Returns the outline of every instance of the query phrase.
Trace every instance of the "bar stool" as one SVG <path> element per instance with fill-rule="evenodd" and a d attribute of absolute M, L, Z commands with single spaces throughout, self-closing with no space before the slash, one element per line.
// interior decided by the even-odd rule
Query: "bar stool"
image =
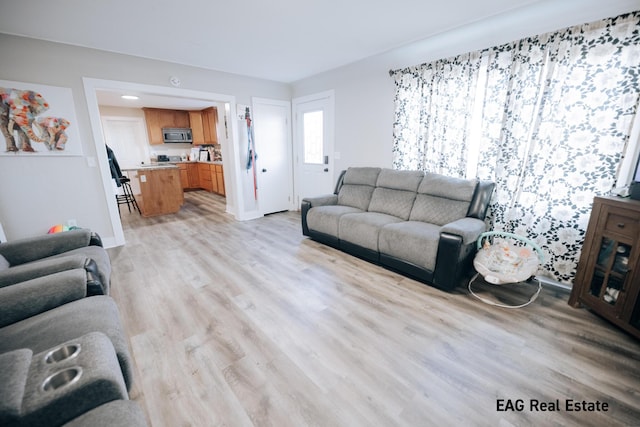
<path fill-rule="evenodd" d="M 120 204 L 126 204 L 130 214 L 132 205 L 141 215 L 141 212 L 134 195 L 130 183 L 130 178 L 123 176 L 119 177 L 119 181 L 122 187 L 123 193 L 116 196 L 119 212 L 120 213 Z"/>

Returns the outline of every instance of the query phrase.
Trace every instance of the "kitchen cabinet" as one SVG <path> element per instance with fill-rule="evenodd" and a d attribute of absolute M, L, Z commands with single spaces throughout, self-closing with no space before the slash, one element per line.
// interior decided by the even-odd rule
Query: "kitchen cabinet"
<path fill-rule="evenodd" d="M 226 195 L 225 191 L 224 180 L 223 171 L 223 167 L 224 166 L 220 165 L 215 164 L 217 165 L 211 165 L 216 168 L 215 169 L 216 180 L 217 184 L 217 188 L 216 193 L 221 195 L 224 196 Z"/>
<path fill-rule="evenodd" d="M 211 107 L 206 109 L 198 111 L 189 111 L 188 113 L 190 122 L 190 126 L 192 130 L 193 142 L 194 145 L 210 144 L 218 144 L 217 135 L 217 108 Z"/>
<path fill-rule="evenodd" d="M 640 339 L 640 272 L 638 268 L 640 264 L 640 201 L 615 197 L 595 197 L 586 236 L 571 294 L 569 304 L 577 308 L 582 304 Z"/>
<path fill-rule="evenodd" d="M 211 107 L 206 109 L 202 110 L 202 116 L 204 136 L 206 144 L 218 144 L 217 133 L 217 108 Z"/>
<path fill-rule="evenodd" d="M 202 162 L 197 162 L 198 183 L 197 188 L 205 189 L 204 190 L 225 196 L 225 192 L 223 172 L 223 166 L 220 164 L 214 164 Z"/>
<path fill-rule="evenodd" d="M 200 188 L 199 176 L 198 171 L 198 163 L 178 163 L 177 165 L 180 171 L 180 179 L 183 190 L 187 190 Z"/>
<path fill-rule="evenodd" d="M 188 111 L 190 126 L 192 130 L 192 137 L 194 145 L 200 145 L 205 143 L 205 138 L 203 122 L 203 116 L 201 111 Z"/>
<path fill-rule="evenodd" d="M 150 144 L 153 145 L 163 144 L 162 128 L 186 128 L 190 127 L 189 120 L 189 115 L 187 111 L 150 108 L 143 108 L 148 135 Z"/>
<path fill-rule="evenodd" d="M 176 167 L 164 167 L 156 167 L 142 168 L 137 170 L 135 175 L 140 191 L 140 196 L 136 197 L 138 203 L 144 217 L 148 217 L 178 212 L 184 201 L 183 191 L 181 187 L 180 176 L 180 170 Z"/>
<path fill-rule="evenodd" d="M 198 164 L 196 163 L 187 163 L 187 167 L 189 183 L 189 188 L 193 189 L 198 188 L 199 188 L 199 177 Z"/>
<path fill-rule="evenodd" d="M 198 163 L 198 170 L 200 182 L 200 188 L 213 193 L 213 187 L 210 170 L 210 165 L 207 163 Z"/>
<path fill-rule="evenodd" d="M 184 190 L 189 188 L 189 180 L 188 175 L 187 168 L 186 164 L 180 164 L 176 165 L 178 166 L 180 173 L 180 177 L 181 185 L 183 189 Z"/>

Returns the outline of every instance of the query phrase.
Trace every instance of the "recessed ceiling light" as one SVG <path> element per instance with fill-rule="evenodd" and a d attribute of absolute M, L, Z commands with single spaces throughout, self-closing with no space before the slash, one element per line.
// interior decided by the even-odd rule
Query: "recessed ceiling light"
<path fill-rule="evenodd" d="M 122 95 L 121 97 L 122 99 L 131 100 L 138 100 L 139 98 L 138 96 L 132 95 Z"/>

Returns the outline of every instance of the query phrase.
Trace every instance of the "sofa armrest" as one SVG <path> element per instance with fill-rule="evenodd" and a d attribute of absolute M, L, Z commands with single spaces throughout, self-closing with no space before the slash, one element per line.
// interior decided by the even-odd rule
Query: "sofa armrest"
<path fill-rule="evenodd" d="M 304 236 L 309 236 L 309 231 L 307 221 L 307 213 L 312 207 L 332 205 L 336 205 L 338 200 L 338 195 L 334 194 L 310 198 L 304 198 L 301 203 L 301 216 L 302 232 Z"/>
<path fill-rule="evenodd" d="M 23 398 L 27 382 L 29 370 L 32 363 L 32 359 L 33 353 L 31 349 L 23 348 L 0 354 L 0 395 L 0 425 L 17 425 L 20 418 Z"/>
<path fill-rule="evenodd" d="M 329 195 L 325 195 L 316 197 L 306 198 L 302 199 L 302 203 L 307 203 L 311 207 L 330 205 L 336 205 L 339 197 L 335 194 L 331 194 Z"/>
<path fill-rule="evenodd" d="M 81 268 L 56 273 L 8 286 L 0 288 L 0 328 L 73 301 L 83 298 L 87 295 L 87 274 L 85 269 Z"/>
<path fill-rule="evenodd" d="M 78 255 L 65 256 L 41 260 L 19 265 L 0 271 L 0 288 L 33 279 L 68 270 L 82 268 L 86 268 L 87 264 L 90 260 L 86 256 Z"/>
<path fill-rule="evenodd" d="M 87 229 L 76 229 L 60 233 L 50 234 L 12 241 L 0 244 L 0 254 L 8 261 L 11 266 L 19 265 L 36 260 L 59 254 L 75 249 L 88 246 L 92 238 L 92 232 Z"/>
<path fill-rule="evenodd" d="M 435 268 L 434 275 L 434 284 L 441 289 L 452 290 L 458 285 L 461 278 L 468 269 L 475 250 L 475 243 L 481 233 L 485 231 L 486 227 L 484 221 L 470 217 L 466 217 L 444 225 L 441 229 Z"/>
<path fill-rule="evenodd" d="M 462 237 L 462 244 L 465 245 L 476 241 L 479 237 L 486 229 L 486 225 L 483 220 L 469 217 L 465 217 L 445 225 L 441 228 L 441 234 L 445 233 Z"/>

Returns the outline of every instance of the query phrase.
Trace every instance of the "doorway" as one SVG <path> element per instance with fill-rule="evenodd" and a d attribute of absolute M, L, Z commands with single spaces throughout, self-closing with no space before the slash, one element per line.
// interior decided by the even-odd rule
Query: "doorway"
<path fill-rule="evenodd" d="M 104 195 L 113 236 L 102 238 L 106 247 L 120 246 L 125 244 L 124 234 L 116 203 L 114 198 L 110 171 L 106 156 L 102 155 L 105 143 L 97 97 L 97 91 L 102 90 L 128 92 L 135 92 L 152 95 L 199 100 L 214 103 L 219 102 L 229 106 L 229 117 L 234 117 L 236 113 L 236 103 L 235 96 L 168 87 L 90 78 L 83 78 L 85 93 L 96 153 L 96 157 L 88 157 L 87 161 L 90 167 L 98 166 L 101 175 Z M 225 161 L 224 176 L 226 191 L 227 212 L 233 215 L 238 219 L 243 217 L 244 207 L 242 198 L 237 194 L 240 189 L 238 182 L 240 181 L 239 154 L 236 146 L 238 131 L 236 120 L 230 120 L 229 139 L 221 142 L 223 154 L 230 160 Z"/>
<path fill-rule="evenodd" d="M 303 197 L 312 197 L 332 193 L 334 177 L 333 171 L 334 133 L 334 91 L 328 91 L 299 98 L 293 99 L 294 137 L 296 153 L 296 181 L 298 185 L 296 191 L 297 205 Z"/>

